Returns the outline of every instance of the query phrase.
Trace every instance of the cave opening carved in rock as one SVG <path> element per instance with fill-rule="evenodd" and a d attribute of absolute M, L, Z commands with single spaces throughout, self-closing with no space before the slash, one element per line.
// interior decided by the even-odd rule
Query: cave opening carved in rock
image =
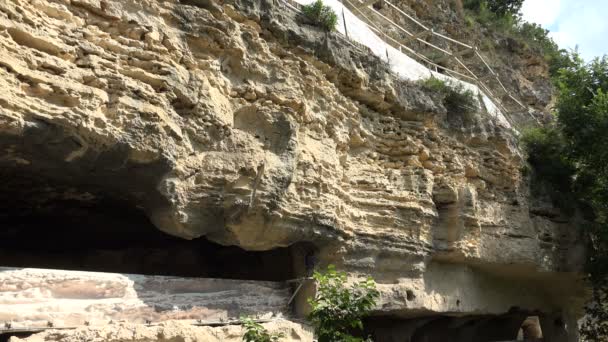
<path fill-rule="evenodd" d="M 3 177 L 6 181 L 0 188 L 0 266 L 76 270 L 174 276 L 277 281 L 292 279 L 305 274 L 305 259 L 312 247 L 307 243 L 298 243 L 294 245 L 265 251 L 248 251 L 235 246 L 224 246 L 210 241 L 203 237 L 191 241 L 172 236 L 160 231 L 151 223 L 146 214 L 126 198 L 69 184 L 60 184 L 14 174 Z"/>
<path fill-rule="evenodd" d="M 540 327 L 538 316 L 530 316 L 522 312 L 512 312 L 499 315 L 480 315 L 452 316 L 443 314 L 431 315 L 426 314 L 419 317 L 379 316 L 368 317 L 365 321 L 365 336 L 371 336 L 374 342 L 396 342 L 400 341 L 421 342 L 484 342 L 507 341 L 543 341 L 543 336 Z"/>

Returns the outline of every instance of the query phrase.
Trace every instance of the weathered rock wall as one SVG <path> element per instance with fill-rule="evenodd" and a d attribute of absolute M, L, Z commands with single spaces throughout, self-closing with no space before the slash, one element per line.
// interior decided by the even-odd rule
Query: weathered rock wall
<path fill-rule="evenodd" d="M 0 3 L 0 173 L 11 182 L 0 185 L 5 199 L 21 196 L 19 215 L 28 215 L 60 198 L 78 201 L 117 197 L 146 212 L 158 229 L 187 239 L 202 236 L 219 243 L 237 245 L 250 250 L 264 250 L 308 240 L 317 246 L 321 264 L 334 263 L 353 273 L 375 277 L 382 292 L 381 313 L 403 316 L 435 314 L 501 314 L 511 310 L 563 316 L 572 334 L 573 319 L 578 316 L 585 291 L 579 277 L 583 254 L 582 244 L 570 218 L 561 216 L 551 205 L 531 198 L 522 170 L 524 163 L 513 131 L 492 120 L 481 108 L 471 122 L 444 107 L 439 95 L 393 77 L 383 64 L 339 37 L 300 23 L 296 15 L 278 2 L 245 0 L 223 1 L 10 0 Z"/>

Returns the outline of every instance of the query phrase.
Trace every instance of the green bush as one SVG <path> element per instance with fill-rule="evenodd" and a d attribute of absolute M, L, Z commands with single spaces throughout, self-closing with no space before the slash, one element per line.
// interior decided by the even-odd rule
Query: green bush
<path fill-rule="evenodd" d="M 421 81 L 421 85 L 425 88 L 442 96 L 442 100 L 444 107 L 448 110 L 448 114 L 454 114 L 462 118 L 464 123 L 472 123 L 475 114 L 479 109 L 477 100 L 475 99 L 475 95 L 471 90 L 465 89 L 461 83 L 449 83 L 443 80 L 433 77 Z"/>
<path fill-rule="evenodd" d="M 430 77 L 428 78 L 420 81 L 423 87 L 424 87 L 429 90 L 437 92 L 444 92 L 449 90 L 450 89 L 446 81 L 440 79 L 435 77 Z"/>
<path fill-rule="evenodd" d="M 362 318 L 369 313 L 374 306 L 379 295 L 373 279 L 369 278 L 363 281 L 354 283 L 347 288 L 347 277 L 346 273 L 336 271 L 334 265 L 329 265 L 325 273 L 315 272 L 313 276 L 317 283 L 317 293 L 315 298 L 309 298 L 309 302 L 312 308 L 309 318 L 314 326 L 319 342 L 357 342 L 370 341 L 350 335 L 352 331 L 363 331 Z"/>
<path fill-rule="evenodd" d="M 331 7 L 324 5 L 322 0 L 316 0 L 313 4 L 302 6 L 302 10 L 306 18 L 312 22 L 313 24 L 322 28 L 327 31 L 331 31 L 334 30 L 337 24 L 338 18 L 336 14 Z"/>
<path fill-rule="evenodd" d="M 575 210 L 576 204 L 576 200 L 572 194 L 573 188 L 573 179 L 575 172 L 574 164 L 568 158 L 566 153 L 567 147 L 564 137 L 556 127 L 549 126 L 543 127 L 528 128 L 522 132 L 521 140 L 528 155 L 528 161 L 533 170 L 532 175 L 531 184 L 533 193 L 538 194 L 548 194 L 555 205 L 565 211 L 565 213 L 571 213 Z"/>
<path fill-rule="evenodd" d="M 243 337 L 243 342 L 276 342 L 285 336 L 283 333 L 270 333 L 260 324 L 255 322 L 249 317 L 242 317 L 241 321 L 246 331 Z"/>
<path fill-rule="evenodd" d="M 549 181 L 555 184 L 559 184 L 559 188 L 569 192 L 571 185 L 570 179 L 574 171 L 572 166 L 565 153 L 565 142 L 563 137 L 555 127 L 534 127 L 523 130 L 521 139 L 528 153 L 529 162 L 538 172 L 542 174 L 544 179 Z"/>

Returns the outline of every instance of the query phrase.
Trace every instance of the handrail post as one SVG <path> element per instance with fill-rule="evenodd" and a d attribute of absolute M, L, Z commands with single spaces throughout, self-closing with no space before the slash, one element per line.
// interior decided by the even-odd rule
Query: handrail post
<path fill-rule="evenodd" d="M 345 34 L 346 37 L 349 38 L 348 33 L 346 21 L 345 17 L 344 8 L 342 8 L 342 12 L 343 22 Z"/>
<path fill-rule="evenodd" d="M 444 71 L 453 78 L 471 80 L 478 88 L 495 106 L 497 110 L 509 114 L 508 110 L 504 106 L 501 99 L 496 97 L 490 88 L 490 82 L 486 85 L 484 81 L 491 79 L 499 84 L 498 91 L 502 90 L 510 99 L 524 109 L 528 108 L 514 96 L 502 83 L 497 72 L 493 69 L 480 52 L 479 46 L 469 45 L 443 34 L 436 32 L 431 28 L 426 26 L 387 0 L 363 0 L 359 6 L 355 5 L 349 0 L 338 0 L 343 6 L 354 11 L 352 14 L 359 19 L 372 31 L 378 34 L 384 42 L 387 61 L 390 65 L 390 58 L 388 50 L 389 41 L 396 43 L 395 47 L 403 54 L 406 52 L 414 58 L 419 60 L 423 65 L 427 65 L 429 72 L 435 72 Z M 390 6 L 424 30 L 417 32 L 411 32 L 376 10 L 378 6 L 370 6 L 378 3 Z M 410 42 L 416 42 L 432 48 L 445 54 L 438 60 L 432 61 L 423 54 L 417 52 L 415 47 L 409 48 L 406 44 Z M 478 77 L 459 57 L 470 52 L 481 62 L 486 75 Z M 396 39 L 387 34 L 376 22 L 376 18 L 372 19 L 370 14 L 374 14 L 406 34 L 405 38 Z M 450 48 L 443 48 L 423 39 L 429 35 L 438 37 L 450 43 L 466 48 L 452 53 Z M 467 72 L 463 73 L 437 64 L 452 58 Z M 293 0 L 279 0 L 283 5 L 298 11 L 301 7 Z M 347 39 L 352 39 L 349 35 L 345 15 L 345 10 L 342 6 L 342 16 L 344 24 L 344 32 Z M 367 45 L 356 40 L 351 40 L 365 47 Z M 534 117 L 528 110 L 528 114 L 538 122 L 538 118 Z M 505 116 L 508 123 L 513 125 L 509 117 Z M 363 8 L 367 10 L 368 14 L 362 12 Z"/>

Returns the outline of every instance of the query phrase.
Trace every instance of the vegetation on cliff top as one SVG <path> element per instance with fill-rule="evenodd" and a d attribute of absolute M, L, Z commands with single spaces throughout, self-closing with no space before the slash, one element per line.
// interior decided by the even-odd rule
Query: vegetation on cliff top
<path fill-rule="evenodd" d="M 302 6 L 302 11 L 305 17 L 309 20 L 315 25 L 320 27 L 326 31 L 333 31 L 337 24 L 338 18 L 336 14 L 331 7 L 324 5 L 323 0 L 318 0 L 308 5 Z"/>
<path fill-rule="evenodd" d="M 463 5 L 466 10 L 466 14 L 468 22 L 477 22 L 488 30 L 496 32 L 502 36 L 510 38 L 519 43 L 523 50 L 533 50 L 540 54 L 548 64 L 551 77 L 557 77 L 560 69 L 567 66 L 570 62 L 570 57 L 568 51 L 560 48 L 549 35 L 549 31 L 534 23 L 529 23 L 523 20 L 520 11 L 524 0 L 463 0 Z"/>
<path fill-rule="evenodd" d="M 433 77 L 420 81 L 421 85 L 426 89 L 439 95 L 445 108 L 447 109 L 449 115 L 454 115 L 461 120 L 463 124 L 469 124 L 473 122 L 475 113 L 479 110 L 478 102 L 475 98 L 475 94 L 471 90 L 467 89 L 460 83 L 447 82 L 443 80 Z"/>

